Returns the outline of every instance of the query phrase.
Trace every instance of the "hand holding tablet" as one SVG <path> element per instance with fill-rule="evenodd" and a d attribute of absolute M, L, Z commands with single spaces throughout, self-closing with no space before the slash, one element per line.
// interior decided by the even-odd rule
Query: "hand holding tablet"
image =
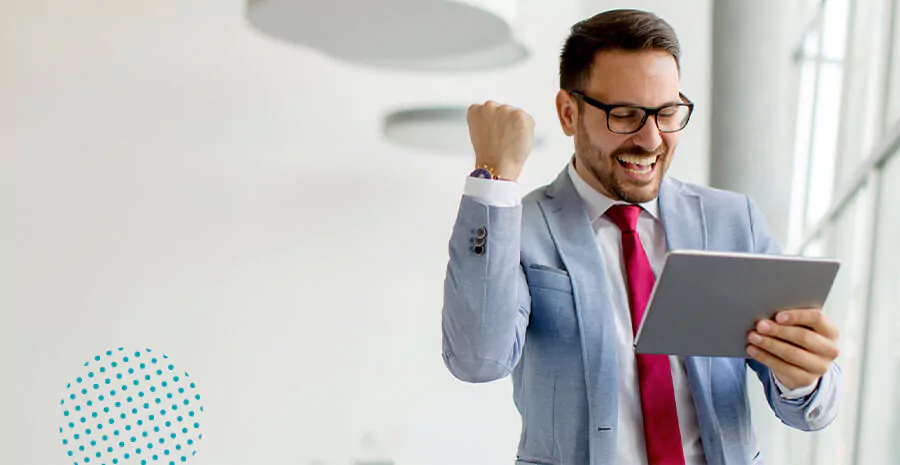
<path fill-rule="evenodd" d="M 781 310 L 810 308 L 819 310 L 824 304 L 840 265 L 834 260 L 753 254 L 698 251 L 673 251 L 668 254 L 635 339 L 635 352 L 690 356 L 748 357 L 748 334 L 753 330 L 761 338 L 757 353 L 765 359 L 769 349 L 790 358 L 790 347 L 782 346 L 780 339 L 796 337 L 813 339 L 811 350 L 828 352 L 832 349 L 827 342 L 800 331 L 810 327 L 814 335 L 836 340 L 836 330 L 821 311 L 800 312 L 796 310 L 783 313 L 790 320 L 783 325 L 771 319 Z"/>

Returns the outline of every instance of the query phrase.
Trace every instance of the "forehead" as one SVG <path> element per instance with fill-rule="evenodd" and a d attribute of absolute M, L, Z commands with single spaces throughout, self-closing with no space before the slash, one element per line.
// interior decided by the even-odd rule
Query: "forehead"
<path fill-rule="evenodd" d="M 674 58 L 669 52 L 658 50 L 634 51 L 611 50 L 599 52 L 595 55 L 587 89 L 587 93 L 608 103 L 620 103 L 625 102 L 648 106 L 654 106 L 678 100 L 679 84 L 679 71 Z"/>

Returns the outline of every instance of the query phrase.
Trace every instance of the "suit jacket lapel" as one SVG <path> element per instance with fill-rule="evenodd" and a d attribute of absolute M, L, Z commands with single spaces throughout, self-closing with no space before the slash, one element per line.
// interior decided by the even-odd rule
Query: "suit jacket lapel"
<path fill-rule="evenodd" d="M 686 192 L 683 186 L 679 181 L 666 177 L 661 184 L 659 195 L 660 216 L 664 227 L 669 250 L 689 249 L 698 250 L 703 250 L 707 248 L 707 238 L 706 223 L 703 208 L 699 196 Z"/>
<path fill-rule="evenodd" d="M 598 434 L 611 434 L 610 441 L 592 441 L 592 447 L 599 447 L 599 443 L 615 444 L 615 430 L 618 413 L 617 406 L 618 369 L 617 365 L 615 328 L 612 313 L 607 311 L 610 291 L 610 285 L 602 264 L 603 258 L 596 244 L 596 237 L 587 217 L 582 201 L 570 179 L 567 170 L 563 170 L 556 180 L 548 187 L 543 198 L 538 202 L 548 225 L 552 237 L 562 261 L 569 273 L 573 290 L 576 316 L 580 331 L 590 415 L 591 438 L 596 438 Z M 613 451 L 595 451 L 602 457 Z"/>

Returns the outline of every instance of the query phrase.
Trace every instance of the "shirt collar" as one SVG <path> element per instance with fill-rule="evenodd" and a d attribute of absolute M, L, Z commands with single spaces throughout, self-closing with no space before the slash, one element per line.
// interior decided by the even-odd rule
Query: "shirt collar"
<path fill-rule="evenodd" d="M 583 201 L 590 221 L 592 224 L 605 213 L 608 209 L 614 205 L 631 205 L 627 202 L 614 200 L 609 198 L 597 191 L 586 182 L 577 172 L 574 165 L 574 156 L 568 165 L 568 173 L 577 192 Z M 639 205 L 656 220 L 660 220 L 659 211 L 658 197 L 646 202 Z"/>

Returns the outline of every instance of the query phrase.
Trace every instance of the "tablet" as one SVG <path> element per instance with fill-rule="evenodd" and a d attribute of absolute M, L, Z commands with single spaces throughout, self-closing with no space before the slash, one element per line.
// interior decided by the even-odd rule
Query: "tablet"
<path fill-rule="evenodd" d="M 771 318 L 779 310 L 800 307 L 823 307 L 840 265 L 836 260 L 774 255 L 697 251 L 672 251 L 667 254 L 663 268 L 656 282 L 633 345 L 637 353 L 662 354 L 689 356 L 748 357 L 746 350 L 748 333 L 759 319 Z"/>

